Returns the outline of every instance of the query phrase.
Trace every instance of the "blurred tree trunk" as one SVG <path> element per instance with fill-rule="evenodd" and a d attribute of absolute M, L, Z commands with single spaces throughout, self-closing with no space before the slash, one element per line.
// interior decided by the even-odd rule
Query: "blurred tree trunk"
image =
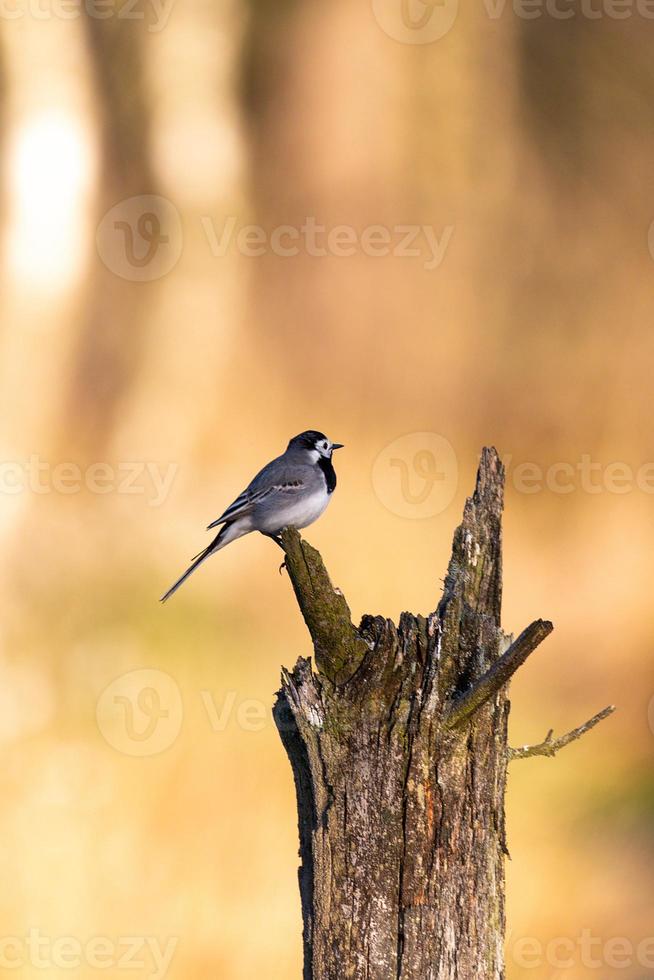
<path fill-rule="evenodd" d="M 507 15 L 497 24 L 481 7 L 459 4 L 456 27 L 435 44 L 402 44 L 383 31 L 371 5 L 338 0 L 326 4 L 313 0 L 250 0 L 251 15 L 244 44 L 243 99 L 250 140 L 250 184 L 257 220 L 268 230 L 289 225 L 300 230 L 309 217 L 322 227 L 315 250 L 302 243 L 295 257 L 269 251 L 252 262 L 251 318 L 257 346 L 296 392 L 322 397 L 329 408 L 339 399 L 338 385 L 355 380 L 357 358 L 364 358 L 378 390 L 399 393 L 407 416 L 420 411 L 424 394 L 412 371 L 400 372 L 385 354 L 387 337 L 410 361 L 412 345 L 432 348 L 435 334 L 449 351 L 478 349 L 477 323 L 487 318 L 491 302 L 505 324 L 509 272 L 498 278 L 494 255 L 512 255 L 511 205 L 515 202 L 515 18 Z M 360 235 L 367 229 L 381 227 L 391 234 L 389 251 L 369 249 L 360 238 L 350 252 L 336 255 L 326 233 L 342 225 Z M 430 265 L 425 226 L 444 249 L 438 262 Z M 401 236 L 395 228 L 414 228 L 412 254 L 402 258 Z M 438 405 L 448 404 L 449 377 L 439 378 Z M 315 372 L 312 365 L 328 358 L 332 371 Z M 410 321 L 410 332 L 397 327 Z"/>
<path fill-rule="evenodd" d="M 0 38 L 0 147 L 3 151 L 0 155 L 0 227 L 4 228 L 7 214 L 6 151 L 6 140 L 7 118 L 8 83 L 4 49 L 6 38 L 3 34 Z M 5 237 L 4 234 L 0 240 L 0 259 L 4 258 Z M 3 22 L 0 26 L 0 30 L 4 32 L 7 28 Z"/>
<path fill-rule="evenodd" d="M 110 269 L 98 256 L 94 241 L 89 278 L 79 333 L 75 346 L 64 410 L 65 439 L 83 454 L 95 454 L 110 441 L 118 411 L 138 372 L 144 345 L 144 317 L 150 287 L 147 282 L 131 280 L 124 275 L 126 266 L 119 261 Z M 144 41 L 147 36 L 147 25 L 142 21 L 116 16 L 101 18 L 85 13 L 84 23 L 95 88 L 99 125 L 101 162 L 96 205 L 96 226 L 111 207 L 136 195 L 156 194 L 150 159 L 149 134 L 150 112 L 143 75 Z"/>
<path fill-rule="evenodd" d="M 375 22 L 370 5 L 355 5 L 339 0 L 323 5 L 314 0 L 290 0 L 280 5 L 266 0 L 250 0 L 251 15 L 244 43 L 242 92 L 250 153 L 250 193 L 257 220 L 268 232 L 285 225 L 301 230 L 309 222 L 316 225 L 315 246 L 302 236 L 296 256 L 290 257 L 270 249 L 253 263 L 251 314 L 253 342 L 275 365 L 275 372 L 302 392 L 328 390 L 335 383 L 329 371 L 311 381 L 309 364 L 326 357 L 340 380 L 351 378 L 357 350 L 370 352 L 372 338 L 379 339 L 381 322 L 393 322 L 386 304 L 378 304 L 379 276 L 394 277 L 397 271 L 391 262 L 367 257 L 358 246 L 349 258 L 333 256 L 327 246 L 327 231 L 340 224 L 359 231 L 367 226 L 407 221 L 407 209 L 395 203 L 403 198 L 403 185 L 398 185 L 397 164 L 404 133 L 398 132 L 395 113 L 384 106 L 384 93 L 390 89 L 402 93 L 400 46 L 389 43 Z M 349 301 L 343 307 L 338 298 L 346 293 Z"/>
<path fill-rule="evenodd" d="M 504 976 L 504 857 L 506 853 L 504 806 L 507 764 L 508 679 L 552 629 L 551 623 L 536 621 L 512 643 L 500 626 L 502 582 L 501 523 L 504 471 L 495 450 L 484 450 L 474 495 L 466 503 L 462 524 L 456 531 L 443 596 L 436 611 L 426 618 L 403 612 L 398 626 L 380 617 L 365 616 L 358 629 L 352 625 L 346 599 L 332 586 L 319 554 L 290 529 L 282 533 L 287 566 L 302 613 L 313 638 L 317 674 L 305 658 L 284 675 L 274 717 L 293 768 L 298 802 L 301 864 L 299 876 L 304 925 L 304 980 L 501 980 Z M 560 740 L 562 745 L 583 733 L 581 729 Z M 537 745 L 531 754 L 554 754 Z"/>

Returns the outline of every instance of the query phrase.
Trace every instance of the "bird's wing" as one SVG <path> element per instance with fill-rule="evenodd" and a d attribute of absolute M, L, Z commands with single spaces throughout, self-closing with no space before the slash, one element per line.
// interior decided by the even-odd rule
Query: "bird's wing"
<path fill-rule="evenodd" d="M 307 484 L 306 475 L 303 471 L 305 467 L 289 466 L 284 466 L 279 458 L 270 463 L 260 471 L 250 484 L 217 519 L 209 525 L 208 530 L 221 524 L 233 521 L 250 513 L 256 505 L 264 500 L 273 498 L 284 499 L 300 492 Z"/>

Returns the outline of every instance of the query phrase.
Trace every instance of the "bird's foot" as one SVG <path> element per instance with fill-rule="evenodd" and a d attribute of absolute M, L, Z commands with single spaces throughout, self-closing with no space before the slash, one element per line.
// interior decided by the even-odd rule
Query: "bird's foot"
<path fill-rule="evenodd" d="M 265 534 L 272 540 L 283 550 L 285 550 L 282 541 L 281 534 Z M 279 567 L 279 574 L 281 575 L 282 570 L 287 567 L 286 558 Z"/>

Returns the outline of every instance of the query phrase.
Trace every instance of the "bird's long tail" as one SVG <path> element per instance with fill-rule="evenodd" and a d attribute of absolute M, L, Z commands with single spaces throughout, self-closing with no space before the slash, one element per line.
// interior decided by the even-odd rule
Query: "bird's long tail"
<path fill-rule="evenodd" d="M 181 576 L 160 599 L 161 603 L 167 601 L 205 560 L 240 535 L 233 532 L 233 525 L 225 524 L 211 543 L 195 557 L 191 564 Z"/>

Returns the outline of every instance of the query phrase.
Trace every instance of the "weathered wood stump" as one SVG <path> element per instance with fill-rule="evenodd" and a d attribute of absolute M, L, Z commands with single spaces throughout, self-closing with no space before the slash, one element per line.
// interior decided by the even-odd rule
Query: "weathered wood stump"
<path fill-rule="evenodd" d="M 537 620 L 513 642 L 501 630 L 503 467 L 494 449 L 483 451 L 475 493 L 466 503 L 462 523 L 455 534 L 443 595 L 436 611 L 426 618 L 404 612 L 397 626 L 383 617 L 364 616 L 358 629 L 353 626 L 345 597 L 333 587 L 319 554 L 291 528 L 283 532 L 286 566 L 314 645 L 316 673 L 309 659 L 300 659 L 291 673 L 285 671 L 273 713 L 294 772 L 298 804 L 301 864 L 299 877 L 304 929 L 304 979 L 311 980 L 495 980 L 503 979 L 505 822 L 504 805 L 507 763 L 512 756 L 553 753 L 610 713 L 610 708 L 556 742 L 550 734 L 542 745 L 509 750 L 507 681 L 553 626 Z"/>

